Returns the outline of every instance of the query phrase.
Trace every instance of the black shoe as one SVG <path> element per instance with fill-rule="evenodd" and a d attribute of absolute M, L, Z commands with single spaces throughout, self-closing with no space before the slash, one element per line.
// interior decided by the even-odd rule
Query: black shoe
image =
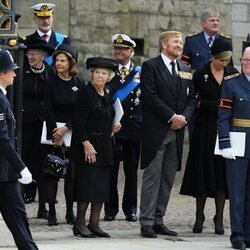
<path fill-rule="evenodd" d="M 141 236 L 147 238 L 156 238 L 157 236 L 156 232 L 154 231 L 153 226 L 149 225 L 144 225 L 146 226 L 142 226 L 141 229 Z"/>
<path fill-rule="evenodd" d="M 67 224 L 74 225 L 76 221 L 76 218 L 74 214 L 72 212 L 71 214 L 67 214 L 66 213 L 65 218 L 67 222 Z"/>
<path fill-rule="evenodd" d="M 126 218 L 126 221 L 134 222 L 137 221 L 137 217 L 136 214 L 133 213 L 129 215 L 126 215 L 125 220 Z"/>
<path fill-rule="evenodd" d="M 164 235 L 177 236 L 177 232 L 173 231 L 169 229 L 163 224 L 157 224 L 159 225 L 154 225 L 153 228 L 156 233 L 157 234 Z"/>
<path fill-rule="evenodd" d="M 245 241 L 246 248 L 250 248 L 250 241 Z"/>
<path fill-rule="evenodd" d="M 223 226 L 222 219 L 218 220 L 217 221 L 217 217 L 215 215 L 213 219 L 215 226 L 215 234 L 222 235 L 225 233 Z"/>
<path fill-rule="evenodd" d="M 92 232 L 88 233 L 84 233 L 80 232 L 76 226 L 75 224 L 72 229 L 74 236 L 80 236 L 86 238 L 95 238 L 95 236 Z"/>
<path fill-rule="evenodd" d="M 205 220 L 205 216 L 203 215 L 199 217 L 196 216 L 196 220 L 195 223 L 193 227 L 193 233 L 201 233 L 203 229 L 203 224 Z"/>
<path fill-rule="evenodd" d="M 23 199 L 25 204 L 29 204 L 35 201 L 35 198 L 33 197 L 24 197 Z"/>
<path fill-rule="evenodd" d="M 115 220 L 115 216 L 113 215 L 105 215 L 104 217 L 104 221 L 111 221 Z"/>
<path fill-rule="evenodd" d="M 37 218 L 42 218 L 48 220 L 48 213 L 49 215 L 48 210 L 45 209 L 41 210 L 39 209 L 37 213 Z"/>
<path fill-rule="evenodd" d="M 95 236 L 99 237 L 103 237 L 107 238 L 111 237 L 109 234 L 101 230 L 99 232 L 92 229 L 90 225 L 87 226 L 88 228 L 94 235 Z"/>
<path fill-rule="evenodd" d="M 235 241 L 232 243 L 232 248 L 236 249 L 245 250 L 246 248 L 246 246 L 244 242 L 245 241 L 239 240 Z"/>
<path fill-rule="evenodd" d="M 57 226 L 58 225 L 58 221 L 56 215 L 56 213 L 49 213 L 48 221 L 48 225 L 51 226 Z"/>

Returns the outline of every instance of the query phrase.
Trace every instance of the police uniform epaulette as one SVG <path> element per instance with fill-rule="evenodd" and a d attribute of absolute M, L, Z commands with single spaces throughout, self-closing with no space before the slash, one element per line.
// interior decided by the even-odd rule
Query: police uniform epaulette
<path fill-rule="evenodd" d="M 222 36 L 224 38 L 231 39 L 231 37 L 227 35 L 221 34 L 219 35 Z"/>
<path fill-rule="evenodd" d="M 188 32 L 187 37 L 191 37 L 196 35 L 200 33 L 189 33 Z"/>
<path fill-rule="evenodd" d="M 224 80 L 229 80 L 237 77 L 241 74 L 239 73 L 235 73 L 231 75 L 229 75 L 224 77 Z"/>

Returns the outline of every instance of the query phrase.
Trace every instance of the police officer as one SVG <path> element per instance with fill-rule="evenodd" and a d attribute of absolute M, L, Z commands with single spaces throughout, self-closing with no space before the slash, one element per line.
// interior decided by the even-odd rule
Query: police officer
<path fill-rule="evenodd" d="M 241 59 L 242 73 L 234 75 L 234 77 L 228 77 L 222 86 L 221 97 L 219 104 L 218 122 L 219 146 L 222 151 L 222 155 L 226 160 L 226 165 L 227 181 L 229 193 L 230 212 L 231 232 L 230 240 L 234 249 L 245 249 L 250 247 L 250 118 L 250 54 L 250 47 L 247 47 L 245 50 Z M 246 136 L 245 144 L 243 143 L 242 147 L 245 147 L 245 153 L 243 157 L 235 156 L 235 152 L 232 148 L 232 142 L 229 136 L 229 131 L 241 132 L 245 132 Z"/>
<path fill-rule="evenodd" d="M 20 192 L 20 188 L 17 180 L 23 184 L 29 184 L 32 180 L 32 176 L 16 151 L 15 146 L 14 129 L 15 121 L 11 107 L 6 95 L 6 87 L 13 84 L 14 78 L 16 75 L 14 69 L 19 68 L 14 62 L 8 50 L 0 50 L 0 211 L 5 222 L 12 234 L 17 247 L 20 250 L 31 250 L 38 249 L 32 238 L 28 225 L 27 217 L 23 200 Z"/>
<path fill-rule="evenodd" d="M 134 64 L 131 59 L 134 54 L 134 47 L 136 47 L 136 43 L 128 36 L 124 34 L 115 34 L 112 39 L 114 54 L 115 59 L 119 62 L 119 69 L 116 74 L 108 84 L 111 88 L 113 101 L 119 98 L 122 104 L 124 114 L 121 123 L 122 129 L 116 136 L 116 141 L 122 145 L 122 157 L 125 176 L 125 184 L 123 196 L 122 207 L 125 217 L 127 221 L 137 221 L 136 211 L 137 213 L 137 171 L 139 162 L 140 148 L 140 132 L 142 119 L 141 102 L 140 97 L 141 93 L 140 86 L 140 75 L 141 67 Z M 117 180 L 119 168 L 119 161 L 114 164 L 114 166 L 111 171 L 110 180 L 110 202 L 105 204 L 105 215 L 104 220 L 111 221 L 114 219 L 119 210 L 118 194 L 117 189 Z"/>
<path fill-rule="evenodd" d="M 219 34 L 220 22 L 220 16 L 218 11 L 213 9 L 206 9 L 201 15 L 200 19 L 201 21 L 201 26 L 203 31 L 194 35 L 186 37 L 184 46 L 183 51 L 182 60 L 186 63 L 190 65 L 192 70 L 196 70 L 199 69 L 207 63 L 212 60 L 210 49 L 214 41 L 217 37 L 222 36 L 227 39 L 232 43 L 231 38 L 223 36 L 222 34 Z"/>
<path fill-rule="evenodd" d="M 69 39 L 66 35 L 56 32 L 55 33 L 52 29 L 53 21 L 54 19 L 53 10 L 56 5 L 55 4 L 47 3 L 40 3 L 30 7 L 34 10 L 34 15 L 33 19 L 37 27 L 37 29 L 34 33 L 23 38 L 25 41 L 25 39 L 36 38 L 41 38 L 46 41 L 47 41 L 49 45 L 53 46 L 55 49 L 61 44 L 70 44 L 70 40 Z M 53 63 L 52 62 L 52 57 L 47 57 L 45 61 L 49 64 Z"/>

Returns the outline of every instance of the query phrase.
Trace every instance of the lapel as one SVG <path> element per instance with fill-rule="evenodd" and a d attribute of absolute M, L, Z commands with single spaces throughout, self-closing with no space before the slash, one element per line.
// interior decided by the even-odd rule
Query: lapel
<path fill-rule="evenodd" d="M 199 41 L 198 41 L 201 46 L 205 47 L 205 48 L 210 50 L 210 49 L 205 38 L 204 32 L 200 32 L 202 33 L 199 33 L 198 38 Z"/>
<path fill-rule="evenodd" d="M 170 90 L 172 94 L 176 96 L 176 92 L 174 88 L 173 89 L 173 84 L 171 75 L 162 58 L 161 59 L 161 55 L 159 55 L 157 59 L 156 65 L 159 70 L 164 81 L 165 85 Z"/>

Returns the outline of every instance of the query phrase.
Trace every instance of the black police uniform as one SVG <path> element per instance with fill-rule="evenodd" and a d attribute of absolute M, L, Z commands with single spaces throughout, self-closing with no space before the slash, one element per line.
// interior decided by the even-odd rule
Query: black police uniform
<path fill-rule="evenodd" d="M 0 211 L 5 222 L 12 234 L 15 242 L 19 250 L 31 250 L 38 249 L 32 238 L 28 225 L 27 216 L 24 203 L 21 194 L 19 185 L 17 179 L 21 177 L 20 172 L 26 167 L 16 151 L 14 131 L 15 125 L 15 121 L 11 106 L 7 98 L 0 88 Z M 4 68 L 5 64 L 9 62 L 7 57 L 4 61 L 1 57 L 0 65 L 0 69 Z"/>
<path fill-rule="evenodd" d="M 196 70 L 201 68 L 212 59 L 211 55 L 210 48 L 205 38 L 204 32 L 201 32 L 194 35 L 186 37 L 184 46 L 183 50 L 183 54 L 181 59 L 187 64 L 189 64 L 192 70 Z M 231 38 L 221 35 L 223 34 L 219 34 L 215 36 L 215 39 L 220 36 L 226 39 L 230 40 L 231 44 L 232 42 Z"/>
<path fill-rule="evenodd" d="M 140 96 L 141 92 L 139 79 L 141 66 L 134 67 L 132 63 L 128 74 L 123 81 L 118 71 L 117 73 L 108 84 L 111 88 L 113 99 L 114 101 L 115 94 L 117 90 L 123 92 L 126 87 L 132 80 L 137 83 L 136 87 L 126 94 L 126 97 L 121 101 L 124 112 L 121 122 L 122 127 L 119 133 L 115 134 L 116 142 L 122 145 L 122 157 L 125 176 L 125 183 L 122 206 L 123 211 L 127 219 L 132 215 L 135 215 L 137 211 L 137 174 L 140 152 L 140 140 L 141 136 L 140 134 L 142 118 L 142 114 Z M 110 199 L 108 203 L 105 203 L 105 215 L 115 217 L 119 210 L 119 203 L 117 185 L 117 181 L 120 161 L 116 162 L 111 170 L 110 179 Z"/>

